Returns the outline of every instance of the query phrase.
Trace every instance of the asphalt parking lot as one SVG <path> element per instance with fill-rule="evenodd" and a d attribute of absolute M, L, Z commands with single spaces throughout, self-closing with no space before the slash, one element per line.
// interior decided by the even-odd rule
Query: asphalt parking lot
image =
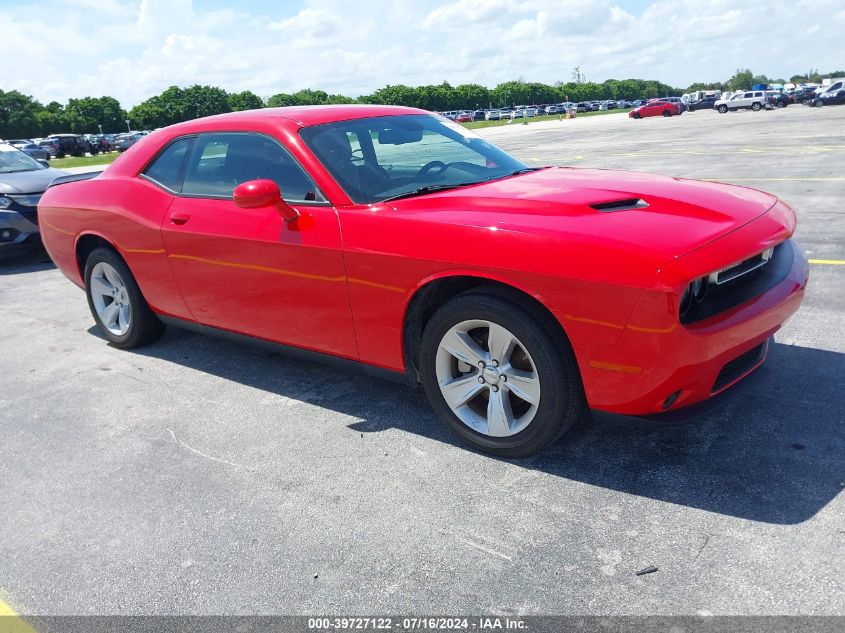
<path fill-rule="evenodd" d="M 845 265 L 814 263 L 803 309 L 779 332 L 760 381 L 724 409 L 689 426 L 657 430 L 587 422 L 552 449 L 532 459 L 504 461 L 466 451 L 439 425 L 421 393 L 387 382 L 172 329 L 154 346 L 128 352 L 111 348 L 97 335 L 83 294 L 40 256 L 0 264 L 0 317 L 4 334 L 0 377 L 0 597 L 22 614 L 463 614 L 845 614 Z M 630 169 L 723 180 L 773 191 L 797 208 L 800 243 L 813 261 L 845 261 L 845 107 L 816 109 L 794 106 L 774 112 L 694 113 L 636 121 L 617 115 L 486 129 L 482 134 L 532 165 L 549 164 Z M 659 572 L 637 577 L 634 572 L 653 564 Z"/>

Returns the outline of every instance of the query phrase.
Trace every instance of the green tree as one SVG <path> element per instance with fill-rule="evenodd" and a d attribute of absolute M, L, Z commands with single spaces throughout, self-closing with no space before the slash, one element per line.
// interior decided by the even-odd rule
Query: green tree
<path fill-rule="evenodd" d="M 122 130 L 125 124 L 126 113 L 117 100 L 111 97 L 104 96 L 99 98 L 89 97 L 77 99 L 70 99 L 67 106 L 63 110 L 64 119 L 71 132 L 84 133 L 97 133 L 100 125 L 105 133 L 113 133 Z"/>
<path fill-rule="evenodd" d="M 754 82 L 754 76 L 751 70 L 747 68 L 743 70 L 738 69 L 732 77 L 727 81 L 725 85 L 728 90 L 733 91 L 751 88 Z"/>
<path fill-rule="evenodd" d="M 35 116 L 42 108 L 41 104 L 30 96 L 21 93 L 15 90 L 7 92 L 0 91 L 0 138 L 6 139 L 38 136 L 39 131 Z"/>
<path fill-rule="evenodd" d="M 297 105 L 296 101 L 292 95 L 285 93 L 279 93 L 274 95 L 273 95 L 268 99 L 267 104 L 268 107 L 283 107 L 288 106 Z"/>
<path fill-rule="evenodd" d="M 228 100 L 231 111 L 240 111 L 264 108 L 264 104 L 263 100 L 251 91 L 247 90 L 239 93 L 232 93 L 228 95 Z"/>

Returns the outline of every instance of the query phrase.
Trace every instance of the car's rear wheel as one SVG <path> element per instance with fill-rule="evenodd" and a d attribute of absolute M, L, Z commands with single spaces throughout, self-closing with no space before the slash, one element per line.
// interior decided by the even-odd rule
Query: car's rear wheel
<path fill-rule="evenodd" d="M 672 116 L 672 112 L 669 110 L 664 110 L 662 114 L 664 117 L 668 117 Z"/>
<path fill-rule="evenodd" d="M 535 453 L 552 443 L 582 416 L 586 407 L 578 368 L 569 344 L 564 335 L 556 330 L 549 318 L 510 297 L 496 292 L 473 291 L 454 298 L 439 309 L 429 321 L 423 333 L 420 361 L 423 386 L 434 409 L 444 423 L 462 439 L 480 450 L 505 457 L 518 457 Z"/>
<path fill-rule="evenodd" d="M 157 340 L 163 333 L 165 326 L 150 309 L 128 267 L 119 255 L 112 249 L 101 247 L 92 251 L 86 262 L 84 279 L 89 306 L 96 323 L 104 336 L 115 346 L 126 349 L 140 346 Z"/>
<path fill-rule="evenodd" d="M 813 102 L 813 106 L 816 107 L 823 107 L 824 103 L 821 99 L 818 99 Z"/>
<path fill-rule="evenodd" d="M 752 104 L 751 109 L 756 112 L 761 110 L 761 104 L 756 102 Z"/>

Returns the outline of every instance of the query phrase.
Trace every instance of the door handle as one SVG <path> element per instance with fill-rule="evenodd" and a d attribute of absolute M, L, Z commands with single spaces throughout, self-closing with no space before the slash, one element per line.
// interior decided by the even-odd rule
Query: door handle
<path fill-rule="evenodd" d="M 178 225 L 182 225 L 186 223 L 190 218 L 190 214 L 185 212 L 175 211 L 170 214 L 170 219 L 172 223 Z"/>

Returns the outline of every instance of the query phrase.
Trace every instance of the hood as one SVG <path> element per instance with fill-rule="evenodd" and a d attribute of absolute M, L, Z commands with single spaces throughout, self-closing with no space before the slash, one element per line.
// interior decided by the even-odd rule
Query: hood
<path fill-rule="evenodd" d="M 556 237 L 575 243 L 587 239 L 644 255 L 651 253 L 655 261 L 664 261 L 681 256 L 733 231 L 767 212 L 778 201 L 775 196 L 744 187 L 643 173 L 609 170 L 553 167 L 515 177 L 389 203 L 399 211 L 418 211 L 433 215 L 432 219 Z"/>
<path fill-rule="evenodd" d="M 27 194 L 40 193 L 44 192 L 53 180 L 60 176 L 67 175 L 68 172 L 51 168 L 47 168 L 22 172 L 8 173 L 0 173 L 0 194 Z"/>

